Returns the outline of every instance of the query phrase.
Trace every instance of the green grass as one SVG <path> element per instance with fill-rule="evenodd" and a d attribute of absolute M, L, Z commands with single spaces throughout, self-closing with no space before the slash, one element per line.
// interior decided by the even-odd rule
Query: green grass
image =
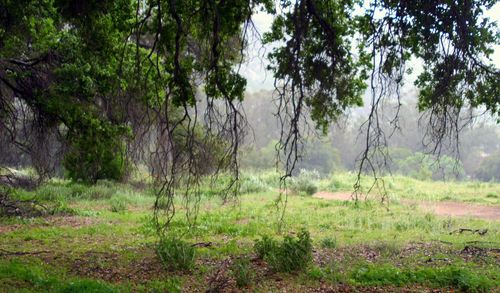
<path fill-rule="evenodd" d="M 44 268 L 41 264 L 24 262 L 13 260 L 11 261 L 0 261 L 0 293 L 4 288 L 6 292 L 46 292 L 69 293 L 73 292 L 84 293 L 114 293 L 123 292 L 118 287 L 99 280 L 93 280 L 81 278 L 67 278 L 59 272 L 59 274 L 54 273 L 46 273 Z"/>
<path fill-rule="evenodd" d="M 423 181 L 399 175 L 382 177 L 385 189 L 390 198 L 394 200 L 404 199 L 408 199 L 432 201 L 455 201 L 488 204 L 500 204 L 500 199 L 498 195 L 500 192 L 500 183 L 469 181 Z M 320 190 L 336 192 L 351 192 L 356 179 L 356 174 L 348 172 L 336 173 L 329 178 L 322 179 L 320 182 Z M 362 190 L 366 192 L 373 185 L 373 178 L 369 176 L 362 176 Z M 382 189 L 373 188 L 373 193 L 378 194 L 383 193 Z"/>
<path fill-rule="evenodd" d="M 196 248 L 196 261 L 180 271 L 167 272 L 156 254 L 156 238 L 151 220 L 154 198 L 150 191 L 137 191 L 126 185 L 102 182 L 95 186 L 86 186 L 59 180 L 48 184 L 33 192 L 16 191 L 16 196 L 26 199 L 35 197 L 48 204 L 56 202 L 75 212 L 34 219 L 0 218 L 0 252 L 45 252 L 0 258 L 0 292 L 152 292 L 206 290 L 206 281 L 221 268 L 226 268 L 226 276 L 244 287 L 266 292 L 280 289 L 275 280 L 279 276 L 289 291 L 302 291 L 322 285 L 335 287 L 341 283 L 351 286 L 384 286 L 395 287 L 416 285 L 431 288 L 451 287 L 467 291 L 488 291 L 499 287 L 497 257 L 488 249 L 500 247 L 500 222 L 469 218 L 448 218 L 422 212 L 413 206 L 393 200 L 388 209 L 375 201 L 355 203 L 342 201 L 317 199 L 309 196 L 289 196 L 284 222 L 279 223 L 280 213 L 276 208 L 277 178 L 275 173 L 248 174 L 246 192 L 237 204 L 223 204 L 216 194 L 209 194 L 201 199 L 198 217 L 194 227 L 188 228 L 182 205 L 178 205 L 177 213 L 172 220 L 170 235 L 182 238 L 187 243 L 210 243 Z M 402 177 L 386 178 L 388 191 L 392 199 L 471 201 L 477 198 L 477 203 L 497 206 L 500 184 L 468 182 L 424 182 Z M 313 247 L 313 260 L 299 272 L 264 274 L 273 265 L 265 261 L 255 262 L 254 243 L 265 234 L 280 241 L 287 235 L 296 236 L 301 229 L 306 229 L 310 234 Z M 348 191 L 354 174 L 342 173 L 329 178 L 316 179 L 320 190 Z M 123 274 L 124 279 L 101 280 L 92 275 L 75 272 L 79 261 L 84 261 L 84 267 Z M 450 233 L 460 228 L 489 229 L 485 235 L 466 233 Z M 461 251 L 467 246 L 476 246 L 482 249 L 479 255 L 469 255 Z M 144 275 L 127 283 L 126 276 Z"/>

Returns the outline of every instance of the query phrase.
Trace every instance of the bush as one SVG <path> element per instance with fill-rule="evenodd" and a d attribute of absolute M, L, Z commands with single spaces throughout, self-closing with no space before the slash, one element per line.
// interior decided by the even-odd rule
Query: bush
<path fill-rule="evenodd" d="M 73 180 L 94 183 L 100 179 L 106 179 L 119 181 L 124 179 L 127 174 L 127 166 L 128 164 L 125 153 L 125 147 L 123 140 L 127 132 L 127 128 L 109 123 L 93 117 L 88 117 L 83 115 L 78 119 L 78 123 L 73 126 L 76 128 L 69 132 L 68 136 L 69 146 L 69 150 L 64 159 L 63 163 L 68 177 Z"/>
<path fill-rule="evenodd" d="M 444 155 L 439 158 L 418 152 L 413 155 L 407 157 L 403 159 L 399 159 L 395 160 L 396 166 L 396 172 L 402 175 L 408 176 L 420 180 L 439 180 L 462 179 L 465 177 L 465 172 L 462 163 L 448 156 Z"/>
<path fill-rule="evenodd" d="M 289 187 L 292 192 L 301 195 L 308 195 L 308 196 L 312 195 L 318 191 L 318 181 L 320 178 L 319 172 L 315 171 L 301 170 L 299 176 L 293 177 L 290 181 Z"/>
<path fill-rule="evenodd" d="M 267 191 L 269 188 L 265 182 L 260 178 L 257 176 L 253 175 L 249 175 L 242 178 L 240 189 L 241 194 L 251 193 L 262 192 Z"/>
<path fill-rule="evenodd" d="M 480 164 L 477 170 L 475 175 L 479 180 L 486 181 L 500 181 L 500 152 L 497 153 L 483 159 Z"/>
<path fill-rule="evenodd" d="M 279 243 L 275 240 L 265 235 L 261 240 L 256 240 L 254 247 L 259 257 L 265 260 L 274 271 L 281 272 L 288 272 L 299 271 L 305 269 L 312 259 L 312 245 L 309 233 L 305 230 L 303 230 L 298 233 L 297 237 L 295 237 L 288 235 L 284 237 L 283 241 Z"/>
<path fill-rule="evenodd" d="M 157 248 L 157 253 L 160 259 L 167 270 L 172 271 L 186 271 L 191 269 L 194 265 L 196 257 L 196 251 L 194 247 L 188 243 L 177 238 L 164 238 L 158 243 Z"/>
<path fill-rule="evenodd" d="M 231 269 L 232 275 L 236 282 L 236 285 L 241 288 L 247 286 L 251 284 L 254 277 L 254 273 L 251 268 L 250 264 L 250 260 L 246 257 L 242 257 L 244 258 L 239 258 L 235 260 L 233 264 Z"/>
<path fill-rule="evenodd" d="M 310 140 L 305 143 L 304 149 L 307 150 L 304 154 L 301 160 L 297 162 L 297 169 L 301 169 L 316 170 L 323 175 L 330 174 L 332 171 L 341 170 L 342 168 L 341 158 L 339 150 L 333 147 L 331 142 L 327 141 L 315 140 Z"/>
<path fill-rule="evenodd" d="M 110 201 L 110 211 L 118 213 L 123 212 L 127 210 L 127 203 L 124 199 L 124 198 L 117 197 L 113 197 Z"/>

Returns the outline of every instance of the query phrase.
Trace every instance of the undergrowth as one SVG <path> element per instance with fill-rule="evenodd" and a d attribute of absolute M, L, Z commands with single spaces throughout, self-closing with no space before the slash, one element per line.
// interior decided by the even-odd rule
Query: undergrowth
<path fill-rule="evenodd" d="M 262 239 L 256 241 L 254 245 L 257 254 L 260 258 L 264 259 L 273 270 L 279 272 L 290 272 L 304 270 L 312 260 L 312 243 L 310 237 L 309 232 L 305 230 L 301 230 L 296 237 L 290 235 L 286 235 L 281 242 L 267 236 L 263 236 Z"/>
<path fill-rule="evenodd" d="M 187 271 L 193 268 L 195 262 L 196 256 L 196 251 L 195 247 L 188 243 L 184 241 L 177 238 L 167 238 L 161 239 L 157 245 L 157 253 L 160 259 L 167 270 L 172 271 Z"/>

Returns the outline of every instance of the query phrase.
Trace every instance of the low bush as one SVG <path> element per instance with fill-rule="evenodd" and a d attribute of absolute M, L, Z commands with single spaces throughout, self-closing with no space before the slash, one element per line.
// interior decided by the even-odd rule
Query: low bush
<path fill-rule="evenodd" d="M 259 177 L 254 175 L 247 175 L 242 178 L 240 189 L 240 193 L 243 194 L 250 193 L 263 192 L 269 190 L 269 186 Z"/>
<path fill-rule="evenodd" d="M 318 183 L 320 176 L 318 172 L 316 171 L 301 170 L 299 176 L 293 177 L 290 181 L 289 187 L 292 192 L 301 195 L 305 195 L 309 196 L 312 195 L 318 191 Z"/>
<path fill-rule="evenodd" d="M 160 240 L 157 246 L 157 253 L 160 259 L 167 270 L 172 271 L 186 271 L 191 269 L 194 265 L 196 257 L 196 252 L 195 247 L 188 243 L 184 241 L 177 238 L 165 238 Z"/>
<path fill-rule="evenodd" d="M 125 198 L 117 197 L 115 196 L 110 199 L 110 210 L 113 212 L 119 213 L 123 212 L 127 210 L 128 203 L 123 199 Z"/>
<path fill-rule="evenodd" d="M 312 244 L 309 233 L 305 230 L 301 230 L 296 237 L 288 235 L 284 237 L 283 241 L 281 243 L 265 235 L 261 240 L 256 240 L 254 247 L 259 257 L 265 260 L 272 269 L 278 272 L 288 272 L 299 271 L 305 269 L 312 259 Z"/>

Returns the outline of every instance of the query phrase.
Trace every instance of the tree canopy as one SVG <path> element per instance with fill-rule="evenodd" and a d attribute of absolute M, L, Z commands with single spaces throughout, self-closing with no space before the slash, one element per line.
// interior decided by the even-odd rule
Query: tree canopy
<path fill-rule="evenodd" d="M 496 4 L 495 0 L 398 1 L 388 0 L 359 1 L 351 0 L 281 0 L 208 0 L 204 1 L 148 0 L 85 1 L 67 0 L 0 0 L 0 129 L 15 145 L 29 153 L 33 161 L 40 161 L 39 173 L 48 174 L 55 168 L 50 159 L 63 157 L 64 167 L 72 178 L 93 181 L 102 178 L 123 179 L 130 161 L 148 159 L 158 190 L 157 206 L 165 206 L 168 222 L 175 209 L 171 200 L 176 189 L 187 199 L 196 196 L 200 176 L 224 170 L 231 172 L 234 180 L 229 183 L 228 194 L 237 193 L 239 173 L 238 153 L 245 130 L 245 120 L 241 106 L 247 81 L 239 72 L 239 64 L 244 61 L 248 36 L 254 28 L 252 17 L 258 11 L 273 15 L 271 30 L 262 34 L 262 43 L 274 45 L 268 57 L 275 80 L 277 96 L 277 114 L 282 126 L 280 141 L 277 147 L 285 169 L 285 178 L 291 175 L 300 155 L 304 116 L 310 116 L 318 128 L 326 132 L 328 125 L 351 107 L 362 104 L 362 96 L 368 87 L 371 91 L 371 108 L 366 125 L 366 151 L 360 156 L 359 169 L 375 168 L 370 148 L 385 144 L 385 134 L 380 130 L 378 110 L 386 99 L 401 100 L 400 89 L 416 61 L 424 65 L 415 82 L 419 90 L 418 106 L 428 124 L 426 143 L 438 152 L 445 141 L 454 139 L 462 126 L 464 108 L 481 108 L 498 117 L 500 113 L 499 70 L 491 60 L 494 45 L 498 45 L 499 34 L 496 24 L 483 15 Z M 212 157 L 213 168 L 200 172 L 200 162 Z M 58 141 L 58 151 L 51 154 L 49 144 Z M 217 150 L 217 154 L 207 153 L 207 149 Z M 393 125 L 398 125 L 397 110 Z"/>

